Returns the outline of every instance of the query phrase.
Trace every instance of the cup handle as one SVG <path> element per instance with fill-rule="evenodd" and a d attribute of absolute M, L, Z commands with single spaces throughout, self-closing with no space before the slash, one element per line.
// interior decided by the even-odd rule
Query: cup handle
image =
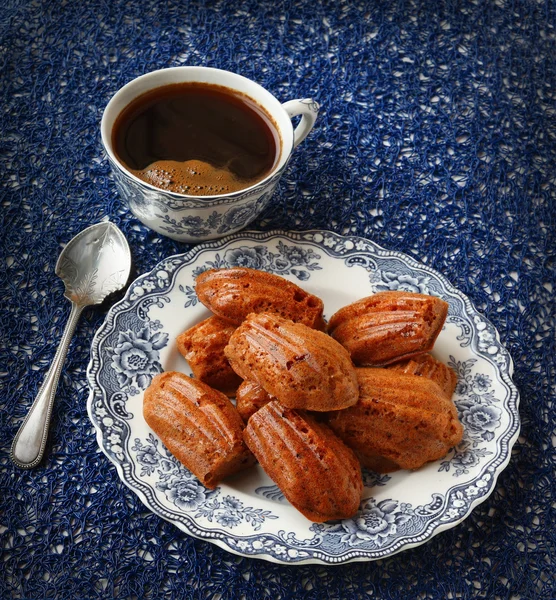
<path fill-rule="evenodd" d="M 282 104 L 282 106 L 288 114 L 290 118 L 301 115 L 301 120 L 294 131 L 294 135 L 293 148 L 303 141 L 312 129 L 318 115 L 319 105 L 315 100 L 308 98 L 306 99 L 300 99 L 292 100 Z"/>

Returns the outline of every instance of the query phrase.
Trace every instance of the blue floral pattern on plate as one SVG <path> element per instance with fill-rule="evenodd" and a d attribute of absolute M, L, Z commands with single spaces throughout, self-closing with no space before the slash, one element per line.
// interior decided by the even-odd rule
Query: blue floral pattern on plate
<path fill-rule="evenodd" d="M 88 373 L 90 389 L 88 412 L 96 430 L 99 446 L 116 466 L 120 477 L 153 512 L 172 522 L 188 534 L 205 539 L 235 553 L 282 563 L 338 563 L 378 559 L 425 542 L 438 533 L 459 523 L 492 492 L 498 476 L 509 460 L 511 448 L 519 432 L 518 393 L 511 379 L 513 364 L 493 325 L 476 311 L 469 300 L 436 271 L 401 253 L 388 251 L 363 238 L 341 236 L 327 231 L 244 233 L 196 246 L 190 253 L 169 257 L 131 285 L 124 299 L 113 307 L 94 339 Z M 352 301 L 377 291 L 401 289 L 436 295 L 449 302 L 449 314 L 433 353 L 456 371 L 458 382 L 454 398 L 464 429 L 463 441 L 444 458 L 413 472 L 401 471 L 384 476 L 364 470 L 365 493 L 355 518 L 315 525 L 300 515 L 258 466 L 209 491 L 167 451 L 142 418 L 142 395 L 154 375 L 164 370 L 190 371 L 171 341 L 180 333 L 209 314 L 198 301 L 194 289 L 195 276 L 210 268 L 245 266 L 276 273 L 298 283 L 324 300 L 326 317 Z"/>

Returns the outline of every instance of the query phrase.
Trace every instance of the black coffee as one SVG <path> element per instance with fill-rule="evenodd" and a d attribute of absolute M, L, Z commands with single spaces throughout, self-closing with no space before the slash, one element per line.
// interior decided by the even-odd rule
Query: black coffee
<path fill-rule="evenodd" d="M 201 83 L 183 83 L 164 86 L 148 92 L 139 97 L 126 107 L 118 117 L 113 128 L 112 143 L 117 157 L 133 173 L 145 181 L 163 189 L 191 195 L 213 195 L 231 192 L 246 188 L 265 178 L 277 162 L 280 152 L 280 140 L 271 119 L 261 107 L 248 97 L 224 87 Z"/>

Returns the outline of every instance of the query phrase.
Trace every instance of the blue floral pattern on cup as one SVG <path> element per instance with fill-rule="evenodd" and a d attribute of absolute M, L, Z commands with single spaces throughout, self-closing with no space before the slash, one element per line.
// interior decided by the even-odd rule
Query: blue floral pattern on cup
<path fill-rule="evenodd" d="M 140 180 L 132 178 L 110 159 L 110 164 L 117 189 L 122 197 L 128 202 L 131 211 L 142 222 L 153 230 L 177 240 L 189 242 L 199 242 L 239 231 L 245 227 L 258 216 L 267 206 L 279 180 L 286 167 L 287 162 L 267 180 L 249 189 L 218 197 L 199 198 L 184 196 L 165 190 L 153 188 Z"/>
<path fill-rule="evenodd" d="M 250 223 L 267 205 L 273 192 L 273 188 L 259 197 L 250 197 L 244 204 L 235 205 L 224 210 L 213 210 L 203 212 L 199 210 L 199 214 L 195 215 L 180 216 L 178 211 L 169 214 L 155 214 L 159 220 L 158 226 L 161 231 L 172 236 L 184 236 L 201 239 L 211 237 L 215 231 L 219 236 L 242 229 Z"/>

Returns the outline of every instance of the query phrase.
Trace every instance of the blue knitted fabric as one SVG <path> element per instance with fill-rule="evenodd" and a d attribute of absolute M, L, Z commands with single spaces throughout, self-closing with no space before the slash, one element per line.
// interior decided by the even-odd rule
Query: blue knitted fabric
<path fill-rule="evenodd" d="M 0 13 L 1 222 L 0 249 L 0 598 L 11 598 L 340 599 L 556 598 L 555 356 L 556 76 L 556 5 L 551 1 L 517 0 L 281 1 L 128 1 L 4 0 Z M 85 409 L 88 390 L 85 374 L 92 337 L 105 317 L 106 307 L 88 309 L 80 320 L 60 382 L 46 457 L 38 469 L 18 470 L 9 461 L 9 446 L 51 362 L 70 308 L 53 270 L 62 245 L 86 226 L 108 217 L 122 229 L 130 243 L 137 275 L 151 269 L 161 258 L 190 249 L 150 231 L 132 217 L 118 195 L 100 142 L 99 125 L 104 105 L 118 88 L 141 73 L 176 65 L 202 65 L 228 69 L 258 81 L 282 101 L 312 96 L 322 105 L 316 128 L 297 150 L 267 212 L 251 225 L 251 229 L 326 229 L 368 237 L 387 249 L 403 251 L 441 272 L 493 322 L 515 362 L 514 380 L 521 394 L 522 433 L 492 495 L 461 524 L 418 547 L 380 561 L 333 566 L 286 566 L 235 556 L 207 542 L 194 539 L 152 513 L 121 482 L 114 467 L 100 451 Z"/>

